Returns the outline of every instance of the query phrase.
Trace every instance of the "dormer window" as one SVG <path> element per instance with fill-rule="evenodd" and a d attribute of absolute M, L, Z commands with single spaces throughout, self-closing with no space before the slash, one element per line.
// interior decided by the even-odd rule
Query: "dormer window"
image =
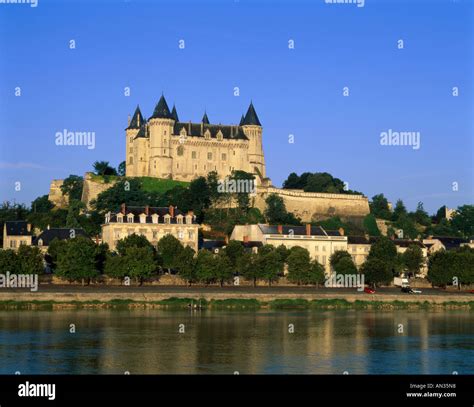
<path fill-rule="evenodd" d="M 164 221 L 166 224 L 170 224 L 171 222 L 171 216 L 168 214 L 167 213 L 164 217 Z"/>
<path fill-rule="evenodd" d="M 146 223 L 146 219 L 147 215 L 143 213 L 141 214 L 140 215 L 140 223 Z"/>
<path fill-rule="evenodd" d="M 118 214 L 117 215 L 117 222 L 119 223 L 123 223 L 123 215 L 124 214 L 120 213 Z"/>
<path fill-rule="evenodd" d="M 134 221 L 134 215 L 131 213 L 127 215 L 127 222 L 129 223 L 133 223 Z"/>
<path fill-rule="evenodd" d="M 43 246 L 43 241 L 40 237 L 40 239 L 38 239 L 38 246 Z"/>
<path fill-rule="evenodd" d="M 217 134 L 217 138 L 220 142 L 221 141 L 223 140 L 223 134 L 221 130 L 219 130 Z"/>
<path fill-rule="evenodd" d="M 109 223 L 110 222 L 110 218 L 111 214 L 109 211 L 107 214 L 106 212 L 105 219 L 105 223 Z"/>
<path fill-rule="evenodd" d="M 184 126 L 180 131 L 180 136 L 185 137 L 187 136 L 187 132 Z"/>
<path fill-rule="evenodd" d="M 204 134 L 205 139 L 209 140 L 211 138 L 211 134 L 209 130 L 210 129 L 207 129 Z"/>
<path fill-rule="evenodd" d="M 158 214 L 153 214 L 152 217 L 152 223 L 157 224 L 158 222 L 158 218 L 159 218 Z"/>
<path fill-rule="evenodd" d="M 178 224 L 183 224 L 183 215 L 177 215 L 176 218 Z"/>
<path fill-rule="evenodd" d="M 193 216 L 189 215 L 187 215 L 186 218 L 186 224 L 192 224 L 193 220 Z"/>

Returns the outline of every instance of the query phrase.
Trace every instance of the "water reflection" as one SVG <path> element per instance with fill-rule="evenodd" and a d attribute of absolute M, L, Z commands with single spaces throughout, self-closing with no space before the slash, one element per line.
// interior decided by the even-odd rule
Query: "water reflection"
<path fill-rule="evenodd" d="M 106 310 L 78 310 L 74 311 L 0 311 L 0 373 L 80 373 L 168 373 L 175 374 L 232 373 L 237 371 L 243 374 L 287 373 L 340 374 L 346 371 L 352 374 L 422 374 L 451 373 L 455 370 L 461 374 L 474 373 L 474 314 L 465 311 L 417 312 L 345 311 L 266 311 L 250 312 L 134 310 L 128 311 Z M 70 333 L 70 324 L 75 324 L 76 333 Z M 184 329 L 184 333 L 179 333 L 180 327 Z M 289 332 L 293 326 L 294 333 Z"/>

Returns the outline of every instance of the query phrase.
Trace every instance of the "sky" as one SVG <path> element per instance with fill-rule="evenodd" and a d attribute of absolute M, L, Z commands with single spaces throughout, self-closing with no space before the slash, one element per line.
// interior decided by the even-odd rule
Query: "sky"
<path fill-rule="evenodd" d="M 252 100 L 263 127 L 263 141 L 268 177 L 279 187 L 291 172 L 328 172 L 369 197 L 382 192 L 394 204 L 400 197 L 412 211 L 420 200 L 431 214 L 444 204 L 452 208 L 474 202 L 473 88 L 474 0 L 365 0 L 362 8 L 355 4 L 329 4 L 324 0 L 265 1 L 261 0 L 184 1 L 38 0 L 36 8 L 28 4 L 4 4 L 0 1 L 0 199 L 30 204 L 34 198 L 48 193 L 51 180 L 91 171 L 94 160 L 105 160 L 116 166 L 124 160 L 127 119 L 139 103 L 145 117 L 149 117 L 163 92 L 170 106 L 175 102 L 180 120 L 200 122 L 205 109 L 212 123 L 237 124 Z M 56 133 L 65 131 L 95 132 L 95 147 L 56 145 Z M 383 145 L 382 135 L 389 132 L 413 132 L 410 145 Z"/>

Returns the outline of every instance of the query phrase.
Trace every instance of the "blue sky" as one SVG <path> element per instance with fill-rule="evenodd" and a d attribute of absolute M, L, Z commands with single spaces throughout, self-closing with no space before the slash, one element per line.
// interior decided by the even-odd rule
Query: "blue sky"
<path fill-rule="evenodd" d="M 450 208 L 473 201 L 473 84 L 474 2 L 457 0 L 366 0 L 363 8 L 352 4 L 325 4 L 325 0 L 299 1 L 111 1 L 61 1 L 38 0 L 38 6 L 0 4 L 0 199 L 28 203 L 36 197 L 48 193 L 50 180 L 88 171 L 95 160 L 108 160 L 115 166 L 124 159 L 126 119 L 138 103 L 148 118 L 163 91 L 170 106 L 175 102 L 181 121 L 200 121 L 205 108 L 212 123 L 237 123 L 252 99 L 262 124 L 267 173 L 278 187 L 290 172 L 329 172 L 370 197 L 382 191 L 393 203 L 400 197 L 411 210 L 422 200 L 430 213 L 446 203 Z M 55 133 L 62 130 L 96 132 L 95 150 L 80 146 L 56 146 Z M 409 146 L 381 146 L 380 133 L 388 130 L 420 132 L 420 149 Z M 452 96 L 452 87 L 459 87 L 459 97 Z M 124 87 L 131 87 L 131 96 L 124 96 Z M 404 40 L 404 49 L 397 49 L 399 40 Z M 70 40 L 75 40 L 76 49 L 69 49 Z M 288 47 L 288 40 L 294 40 L 294 50 Z M 234 87 L 240 88 L 240 96 L 234 96 Z M 185 49 L 179 49 L 179 40 L 184 40 Z M 16 87 L 21 87 L 21 96 L 15 96 Z M 289 135 L 294 134 L 294 144 L 289 144 Z M 347 85 L 349 97 L 342 96 Z"/>

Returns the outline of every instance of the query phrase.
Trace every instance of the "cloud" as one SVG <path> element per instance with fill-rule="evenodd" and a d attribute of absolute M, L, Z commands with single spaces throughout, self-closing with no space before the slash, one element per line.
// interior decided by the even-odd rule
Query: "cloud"
<path fill-rule="evenodd" d="M 30 162 L 18 162 L 12 163 L 10 162 L 0 161 L 0 169 L 44 169 L 42 170 L 52 169 L 42 165 Z"/>

